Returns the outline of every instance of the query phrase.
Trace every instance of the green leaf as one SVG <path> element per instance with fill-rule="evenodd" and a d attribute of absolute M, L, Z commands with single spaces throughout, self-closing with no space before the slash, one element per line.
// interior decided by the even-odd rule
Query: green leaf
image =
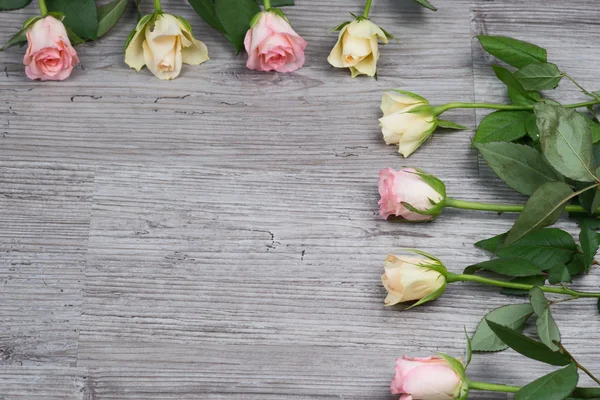
<path fill-rule="evenodd" d="M 212 0 L 187 0 L 199 16 L 213 28 L 221 33 L 226 34 L 227 32 L 217 16 L 216 10 Z"/>
<path fill-rule="evenodd" d="M 514 75 L 516 78 L 526 90 L 547 90 L 556 88 L 563 76 L 563 74 L 555 64 L 549 63 L 533 63 L 525 66 L 518 70 Z"/>
<path fill-rule="evenodd" d="M 541 229 L 556 222 L 565 209 L 566 205 L 571 198 L 575 195 L 570 186 L 565 183 L 559 182 L 552 182 L 541 185 L 531 196 L 506 237 L 505 244 L 510 244 L 530 233 Z"/>
<path fill-rule="evenodd" d="M 495 36 L 479 35 L 477 37 L 483 48 L 489 53 L 499 59 L 517 68 L 522 68 L 529 64 L 537 62 L 547 62 L 547 57 L 546 50 L 534 44 L 503 36 Z"/>
<path fill-rule="evenodd" d="M 585 264 L 584 256 L 581 254 L 575 254 L 575 255 L 571 261 L 567 264 L 567 268 L 570 275 L 573 277 L 578 275 L 585 271 L 589 266 Z"/>
<path fill-rule="evenodd" d="M 537 126 L 537 123 L 535 114 L 530 114 L 527 119 L 525 123 L 527 132 L 531 139 L 535 142 L 539 142 L 539 130 Z"/>
<path fill-rule="evenodd" d="M 507 305 L 496 309 L 488 313 L 479 323 L 471 340 L 472 351 L 478 352 L 501 351 L 508 347 L 490 328 L 487 321 L 492 321 L 512 328 L 518 331 L 522 331 L 526 322 L 533 313 L 533 307 L 529 304 L 518 304 L 514 305 Z"/>
<path fill-rule="evenodd" d="M 437 11 L 437 8 L 432 5 L 428 0 L 413 0 L 417 3 L 423 6 L 424 7 L 429 9 L 433 11 Z"/>
<path fill-rule="evenodd" d="M 338 32 L 342 30 L 343 28 L 349 24 L 350 24 L 350 21 L 345 21 L 334 28 L 329 32 Z"/>
<path fill-rule="evenodd" d="M 466 371 L 466 369 L 470 363 L 472 358 L 472 345 L 471 340 L 465 328 L 464 330 L 466 339 L 466 354 L 464 367 Z"/>
<path fill-rule="evenodd" d="M 554 264 L 548 271 L 548 282 L 553 285 L 558 284 L 564 282 L 573 282 L 567 265 L 563 264 Z"/>
<path fill-rule="evenodd" d="M 497 235 L 487 239 L 482 240 L 474 244 L 476 247 L 495 253 L 503 247 L 505 238 L 507 233 L 502 233 L 504 234 Z"/>
<path fill-rule="evenodd" d="M 542 286 L 545 284 L 546 278 L 545 276 L 530 276 L 528 277 L 518 277 L 511 280 L 508 282 L 514 283 L 531 285 L 538 286 Z M 507 288 L 505 288 L 500 291 L 500 293 L 506 295 L 525 296 L 529 293 L 527 290 Z"/>
<path fill-rule="evenodd" d="M 544 313 L 549 307 L 548 301 L 545 296 L 543 290 L 539 287 L 533 287 L 529 292 L 529 299 L 535 314 L 538 316 Z"/>
<path fill-rule="evenodd" d="M 590 128 L 592 136 L 592 140 L 594 144 L 600 141 L 600 124 L 599 124 L 591 119 L 591 118 L 584 114 L 581 114 L 586 120 Z"/>
<path fill-rule="evenodd" d="M 502 258 L 494 259 L 468 266 L 464 271 L 465 274 L 472 274 L 481 269 L 491 271 L 500 274 L 508 276 L 518 277 L 538 275 L 542 275 L 542 270 L 534 264 L 527 260 L 515 257 L 513 258 Z"/>
<path fill-rule="evenodd" d="M 550 312 L 549 303 L 540 287 L 534 287 L 529 291 L 530 302 L 537 316 L 536 325 L 538 336 L 542 342 L 548 346 L 551 349 L 555 351 L 559 350 L 559 348 L 554 342 L 560 343 L 561 338 L 559 330 Z"/>
<path fill-rule="evenodd" d="M 542 343 L 534 340 L 504 325 L 487 320 L 488 324 L 491 329 L 504 343 L 517 352 L 529 358 L 552 365 L 558 366 L 562 366 L 570 364 L 571 360 L 569 356 L 552 350 Z"/>
<path fill-rule="evenodd" d="M 290 6 L 294 6 L 294 1 L 292 0 L 271 0 L 271 7 L 277 7 Z M 264 5 L 264 1 L 262 0 L 257 0 L 259 4 Z"/>
<path fill-rule="evenodd" d="M 514 104 L 521 105 L 532 105 L 540 101 L 541 98 L 538 92 L 525 90 L 521 84 L 508 69 L 493 64 L 492 68 L 497 76 L 507 87 L 509 97 Z"/>
<path fill-rule="evenodd" d="M 589 270 L 592 264 L 600 246 L 600 233 L 594 231 L 586 228 L 582 228 L 579 235 L 579 238 L 583 254 L 583 259 L 586 271 L 590 271 Z"/>
<path fill-rule="evenodd" d="M 600 207 L 600 189 L 593 190 L 589 190 L 582 193 L 578 196 L 578 201 L 588 214 L 593 215 L 596 210 Z M 584 189 L 587 185 L 587 183 L 576 183 L 575 186 L 576 190 L 580 190 Z"/>
<path fill-rule="evenodd" d="M 128 0 L 114 0 L 109 3 L 102 6 L 98 7 L 97 11 L 98 17 L 98 25 L 97 36 L 100 37 L 104 36 L 109 31 L 114 27 L 121 17 L 126 9 L 127 8 Z"/>
<path fill-rule="evenodd" d="M 577 181 L 590 182 L 596 179 L 593 170 L 593 147 L 591 129 L 583 116 L 575 111 L 567 109 L 559 105 L 544 103 L 538 103 L 534 107 L 537 120 L 537 124 L 540 134 L 540 141 L 542 152 L 551 165 L 559 172 L 568 177 Z"/>
<path fill-rule="evenodd" d="M 484 118 L 477 129 L 474 141 L 478 143 L 499 142 L 499 141 L 510 142 L 519 139 L 527 134 L 525 121 L 531 114 L 531 112 L 525 111 L 495 111 Z"/>
<path fill-rule="evenodd" d="M 4 11 L 20 9 L 25 7 L 31 3 L 31 0 L 0 0 L 0 11 Z"/>
<path fill-rule="evenodd" d="M 555 351 L 560 349 L 554 342 L 560 342 L 560 338 L 561 339 L 559 330 L 550 312 L 549 308 L 539 315 L 536 321 L 536 327 L 538 336 L 543 343 L 547 345 L 551 349 Z"/>
<path fill-rule="evenodd" d="M 600 314 L 600 299 L 599 297 L 597 304 L 597 309 Z"/>
<path fill-rule="evenodd" d="M 464 130 L 468 130 L 468 128 L 462 125 L 446 120 L 442 120 L 438 119 L 437 121 L 438 123 L 438 127 L 450 129 Z"/>
<path fill-rule="evenodd" d="M 250 27 L 250 20 L 262 10 L 254 0 L 215 0 L 215 9 L 217 17 L 227 32 L 226 36 L 232 43 L 238 54 L 244 47 L 244 39 L 246 34 Z"/>
<path fill-rule="evenodd" d="M 64 22 L 65 26 L 71 30 L 79 37 L 83 39 L 94 40 L 98 38 L 97 32 L 98 30 L 98 20 L 95 0 L 45 0 L 49 11 L 56 11 L 64 13 L 65 17 Z"/>
<path fill-rule="evenodd" d="M 530 261 L 541 269 L 546 270 L 556 264 L 561 264 L 568 263 L 573 257 L 577 250 L 576 244 L 572 236 L 568 233 L 557 228 L 546 228 L 529 234 L 503 248 L 496 253 L 500 257 L 518 257 L 526 259 Z"/>
<path fill-rule="evenodd" d="M 22 45 L 26 43 L 27 43 L 26 29 L 22 29 L 19 31 L 8 40 L 5 45 L 0 48 L 0 52 L 12 46 L 17 45 Z"/>
<path fill-rule="evenodd" d="M 574 362 L 566 367 L 548 374 L 536 380 L 521 388 L 515 395 L 514 400 L 562 400 L 569 396 L 575 389 L 579 378 L 577 366 Z"/>
<path fill-rule="evenodd" d="M 479 143 L 475 145 L 487 163 L 494 171 L 506 184 L 520 193 L 527 195 L 533 194 L 539 187 L 545 183 L 563 180 L 546 161 L 539 152 L 528 146 L 513 143 L 503 142 L 496 142 L 494 143 Z"/>

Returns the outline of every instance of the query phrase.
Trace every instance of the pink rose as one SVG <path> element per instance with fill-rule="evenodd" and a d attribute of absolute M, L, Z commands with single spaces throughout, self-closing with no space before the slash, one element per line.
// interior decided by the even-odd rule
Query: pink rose
<path fill-rule="evenodd" d="M 396 364 L 395 376 L 391 383 L 390 389 L 392 394 L 401 394 L 400 400 L 447 400 L 456 399 L 460 396 L 463 383 L 461 379 L 448 363 L 447 361 L 440 357 L 414 358 L 404 356 L 397 359 Z"/>
<path fill-rule="evenodd" d="M 244 42 L 246 50 L 248 54 L 247 68 L 262 71 L 292 72 L 302 67 L 305 60 L 304 49 L 306 48 L 307 42 L 294 31 L 288 21 L 276 13 L 269 11 L 265 11 L 260 14 L 256 22 L 247 33 Z"/>
<path fill-rule="evenodd" d="M 51 16 L 48 16 L 37 21 L 27 30 L 28 48 L 24 58 L 25 70 L 26 74 L 30 79 L 53 80 L 63 80 L 69 77 L 74 67 L 79 61 L 76 51 L 72 46 L 67 34 L 66 30 L 62 22 Z"/>
<path fill-rule="evenodd" d="M 406 168 L 399 171 L 395 171 L 390 168 L 385 168 L 380 171 L 379 176 L 379 193 L 381 197 L 379 201 L 380 209 L 379 214 L 386 219 L 391 215 L 401 217 L 405 220 L 410 221 L 428 221 L 441 212 L 445 195 L 445 189 L 443 183 L 436 178 L 422 171 L 418 171 L 411 168 Z M 420 211 L 428 211 L 435 208 L 440 211 L 427 216 L 408 209 L 405 203 Z M 429 183 L 423 179 L 424 175 L 428 178 Z M 430 186 L 431 183 L 435 183 L 437 188 Z"/>

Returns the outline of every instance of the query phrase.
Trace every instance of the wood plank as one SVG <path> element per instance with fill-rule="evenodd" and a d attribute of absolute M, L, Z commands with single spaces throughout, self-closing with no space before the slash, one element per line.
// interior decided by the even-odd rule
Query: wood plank
<path fill-rule="evenodd" d="M 88 390 L 87 371 L 83 368 L 76 368 L 49 366 L 0 366 L 0 400 L 92 400 L 93 398 L 87 396 Z"/>
<path fill-rule="evenodd" d="M 0 364 L 31 365 L 43 364 L 72 365 L 76 363 L 83 283 L 82 279 L 86 261 L 93 179 L 93 170 L 78 165 L 9 162 L 0 165 Z"/>

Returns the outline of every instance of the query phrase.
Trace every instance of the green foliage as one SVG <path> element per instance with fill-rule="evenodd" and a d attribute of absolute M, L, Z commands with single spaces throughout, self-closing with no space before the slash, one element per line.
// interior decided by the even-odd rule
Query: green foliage
<path fill-rule="evenodd" d="M 543 228 L 556 222 L 565 209 L 567 203 L 574 195 L 570 186 L 565 183 L 559 182 L 551 182 L 542 185 L 531 195 L 524 208 L 506 237 L 505 244 L 510 244 L 530 233 Z"/>
<path fill-rule="evenodd" d="M 437 8 L 432 5 L 428 0 L 413 0 L 417 3 L 423 6 L 424 7 L 429 9 L 433 11 L 437 11 Z"/>
<path fill-rule="evenodd" d="M 525 66 L 517 71 L 514 75 L 521 84 L 526 90 L 547 90 L 556 88 L 562 79 L 563 75 L 556 65 L 551 63 L 533 63 Z"/>
<path fill-rule="evenodd" d="M 472 351 L 477 352 L 492 352 L 504 350 L 508 347 L 492 330 L 488 325 L 488 321 L 492 321 L 509 327 L 519 332 L 523 330 L 525 324 L 534 311 L 530 304 L 518 304 L 516 305 L 507 305 L 496 309 L 488 313 L 479 323 L 471 340 Z"/>
<path fill-rule="evenodd" d="M 437 119 L 438 127 L 443 128 L 450 129 L 463 130 L 467 130 L 468 128 L 462 125 L 447 120 L 443 120 Z"/>
<path fill-rule="evenodd" d="M 560 350 L 556 343 L 560 343 L 561 339 L 559 330 L 551 314 L 549 304 L 542 290 L 538 287 L 534 287 L 529 291 L 530 302 L 537 316 L 536 325 L 538 336 L 542 342 L 554 351 Z"/>
<path fill-rule="evenodd" d="M 244 47 L 244 40 L 246 33 L 250 27 L 250 21 L 255 15 L 261 11 L 257 3 L 253 0 L 215 0 L 215 10 L 220 22 L 227 32 L 226 36 L 232 43 L 238 54 Z"/>
<path fill-rule="evenodd" d="M 20 9 L 25 7 L 31 3 L 31 0 L 0 0 L 0 11 L 4 11 L 15 10 Z"/>
<path fill-rule="evenodd" d="M 482 240 L 474 244 L 477 247 L 494 253 L 503 247 L 506 235 L 506 233 L 502 233 L 504 234 L 497 235 L 487 239 Z"/>
<path fill-rule="evenodd" d="M 519 139 L 527 134 L 525 121 L 531 114 L 531 112 L 525 111 L 504 111 L 496 111 L 486 116 L 482 121 L 477 129 L 476 134 L 473 140 L 477 143 L 500 142 L 510 142 Z"/>
<path fill-rule="evenodd" d="M 515 400 L 562 400 L 569 396 L 575 389 L 579 378 L 578 369 L 575 363 L 571 363 L 566 367 L 548 374 L 536 380 L 521 388 L 515 395 Z"/>
<path fill-rule="evenodd" d="M 97 37 L 102 37 L 112 29 L 120 19 L 127 7 L 128 0 L 113 0 L 113 1 L 97 8 L 98 24 Z"/>
<path fill-rule="evenodd" d="M 529 358 L 552 365 L 559 366 L 564 366 L 571 363 L 571 358 L 567 355 L 557 351 L 554 351 L 544 344 L 528 337 L 510 327 L 487 320 L 489 326 L 502 342 L 517 352 Z"/>
<path fill-rule="evenodd" d="M 539 103 L 534 107 L 537 120 L 537 124 L 540 134 L 540 142 L 543 155 L 556 170 L 565 176 L 578 181 L 589 182 L 596 180 L 594 173 L 592 139 L 591 129 L 584 117 L 576 111 L 565 108 L 559 105 L 546 103 Z"/>
<path fill-rule="evenodd" d="M 528 277 L 518 277 L 511 280 L 508 282 L 514 283 L 531 285 L 538 286 L 543 286 L 546 281 L 546 276 L 530 276 Z M 504 295 L 523 296 L 527 296 L 529 292 L 527 290 L 519 289 L 508 288 L 504 288 L 499 292 Z"/>
<path fill-rule="evenodd" d="M 503 142 L 495 142 L 491 143 L 476 143 L 475 146 L 480 152 L 482 156 L 487 163 L 502 180 L 509 186 L 522 194 L 529 195 L 533 194 L 542 184 L 550 182 L 561 181 L 562 179 L 547 162 L 538 151 L 528 146 L 513 143 Z"/>
<path fill-rule="evenodd" d="M 547 62 L 547 57 L 546 50 L 534 44 L 503 36 L 495 36 L 479 35 L 477 37 L 484 49 L 490 54 L 512 66 L 517 68 L 521 68 L 533 63 L 540 62 Z"/>
<path fill-rule="evenodd" d="M 496 252 L 499 257 L 520 257 L 530 261 L 542 270 L 549 270 L 553 265 L 569 263 L 577 251 L 577 246 L 572 236 L 568 233 L 557 228 L 547 228 L 533 232 L 512 243 Z"/>
<path fill-rule="evenodd" d="M 586 228 L 582 228 L 579 235 L 580 245 L 581 243 L 582 254 L 584 265 L 585 270 L 588 271 L 592 264 L 595 256 L 600 246 L 600 233 Z"/>
<path fill-rule="evenodd" d="M 542 275 L 542 270 L 534 264 L 529 261 L 522 258 L 513 257 L 515 258 L 502 258 L 494 259 L 468 266 L 464 271 L 465 274 L 473 274 L 481 269 L 494 272 L 503 275 L 515 277 L 531 276 L 536 275 Z"/>
<path fill-rule="evenodd" d="M 494 65 L 492 67 L 496 75 L 507 87 L 508 91 L 508 95 L 512 102 L 517 105 L 533 105 L 540 101 L 541 98 L 538 92 L 526 90 L 509 70 L 500 66 Z"/>
<path fill-rule="evenodd" d="M 98 21 L 97 10 L 95 0 L 45 0 L 49 11 L 55 11 L 63 13 L 66 16 L 63 22 L 67 28 L 71 30 L 76 36 L 84 40 L 96 40 L 98 37 Z"/>

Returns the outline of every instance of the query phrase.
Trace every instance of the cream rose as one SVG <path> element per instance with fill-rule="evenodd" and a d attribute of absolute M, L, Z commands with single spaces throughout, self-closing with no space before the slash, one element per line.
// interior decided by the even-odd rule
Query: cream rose
<path fill-rule="evenodd" d="M 181 72 L 182 64 L 198 65 L 208 60 L 208 53 L 206 45 L 192 36 L 191 28 L 185 19 L 161 12 L 154 17 L 148 16 L 142 19 L 136 28 L 130 42 L 126 48 L 125 61 L 130 67 L 139 71 L 145 64 L 157 78 L 168 80 L 176 78 Z"/>
<path fill-rule="evenodd" d="M 339 34 L 338 40 L 328 58 L 328 62 L 334 67 L 339 68 L 349 68 L 353 78 L 359 75 L 364 74 L 370 76 L 375 76 L 377 64 L 380 55 L 379 51 L 378 42 L 380 39 L 384 44 L 389 42 L 383 30 L 367 19 L 360 18 L 351 22 L 342 28 Z"/>
<path fill-rule="evenodd" d="M 427 301 L 433 300 L 443 292 L 446 284 L 446 277 L 438 270 L 445 270 L 444 266 L 432 259 L 424 257 L 397 257 L 389 254 L 385 261 L 385 271 L 381 278 L 384 286 L 388 293 L 384 303 L 389 306 L 403 302 L 424 300 Z"/>
<path fill-rule="evenodd" d="M 379 120 L 384 139 L 387 144 L 398 144 L 400 153 L 405 157 L 410 156 L 433 132 L 437 126 L 437 121 L 427 100 L 413 93 L 399 90 L 385 92 L 382 99 L 381 108 L 384 117 Z"/>

